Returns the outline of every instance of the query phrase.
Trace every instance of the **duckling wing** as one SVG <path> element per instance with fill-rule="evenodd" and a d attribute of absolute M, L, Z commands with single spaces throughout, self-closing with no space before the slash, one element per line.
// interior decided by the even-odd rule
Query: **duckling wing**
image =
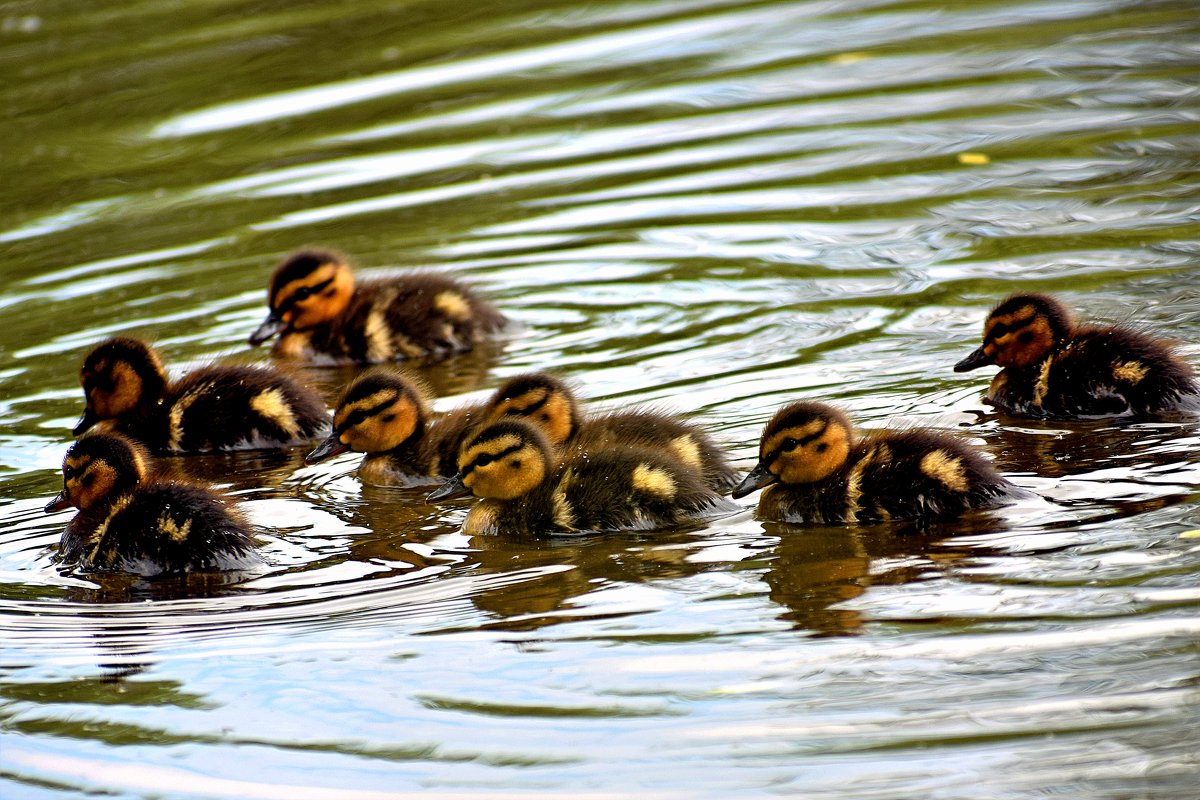
<path fill-rule="evenodd" d="M 114 506 L 109 516 L 83 556 L 82 566 L 88 569 L 126 572 L 146 576 L 171 573 L 249 568 L 262 562 L 253 547 L 247 525 L 223 501 L 202 487 L 173 483 L 162 483 L 143 487 Z"/>
<path fill-rule="evenodd" d="M 271 368 L 242 366 L 216 366 L 193 371 L 171 387 L 162 405 L 168 431 L 165 449 L 174 452 L 193 452 L 279 446 L 300 443 L 312 439 L 328 426 L 328 418 L 323 403 L 315 392 L 283 373 Z"/>

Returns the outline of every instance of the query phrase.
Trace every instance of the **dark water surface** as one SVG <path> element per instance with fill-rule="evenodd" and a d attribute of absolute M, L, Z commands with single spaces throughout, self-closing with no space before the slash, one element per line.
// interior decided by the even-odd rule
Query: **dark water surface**
<path fill-rule="evenodd" d="M 1200 449 L 1196 419 L 1032 424 L 981 412 L 986 375 L 949 369 L 975 346 L 987 307 L 1012 289 L 1054 290 L 1089 317 L 1138 321 L 1200 364 L 1200 20 L 1194 2 L 593 2 L 43 2 L 0 2 L 0 312 L 0 636 L 0 797 L 365 798 L 427 796 L 939 798 L 1195 798 L 1200 761 Z M 748 467 L 763 420 L 789 398 L 831 398 L 867 427 L 914 423 L 961 431 L 988 448 L 1007 475 L 1045 498 L 922 531 L 896 527 L 793 529 L 757 522 L 749 510 L 696 530 L 534 542 L 460 535 L 464 507 L 429 508 L 417 493 L 360 487 L 354 455 L 305 469 L 297 452 L 176 459 L 174 465 L 231 489 L 258 526 L 270 567 L 245 581 L 145 588 L 60 574 L 52 557 L 67 514 L 43 515 L 81 398 L 75 374 L 86 347 L 115 332 L 152 337 L 175 372 L 218 357 L 265 359 L 243 343 L 263 315 L 266 276 L 284 252 L 314 242 L 349 251 L 366 272 L 421 264 L 462 272 L 523 325 L 502 346 L 427 369 L 444 409 L 479 396 L 516 371 L 552 367 L 607 404 L 651 401 L 698 416 Z M 330 392 L 352 373 L 311 371 Z"/>

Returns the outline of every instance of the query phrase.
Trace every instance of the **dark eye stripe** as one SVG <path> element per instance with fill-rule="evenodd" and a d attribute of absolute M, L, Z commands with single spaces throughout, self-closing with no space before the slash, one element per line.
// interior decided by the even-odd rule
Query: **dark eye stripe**
<path fill-rule="evenodd" d="M 368 418 L 376 415 L 397 402 L 398 398 L 392 398 L 366 409 L 356 409 L 350 413 L 342 424 L 338 429 L 339 434 L 349 428 L 356 426 Z"/>
<path fill-rule="evenodd" d="M 476 468 L 480 457 L 487 456 L 492 461 L 497 461 L 508 455 L 518 451 L 524 447 L 524 444 L 516 444 L 496 454 L 483 453 L 476 457 L 466 467 L 461 470 L 464 476 L 468 474 Z"/>
<path fill-rule="evenodd" d="M 544 407 L 548 401 L 549 395 L 547 394 L 537 401 L 531 404 L 523 409 L 510 411 L 509 414 L 530 415 Z"/>
<path fill-rule="evenodd" d="M 827 431 L 828 424 L 813 433 L 796 440 L 797 447 L 801 447 L 815 440 L 821 436 Z M 774 462 L 786 449 L 787 439 L 785 442 L 771 452 L 766 460 L 768 464 Z"/>
<path fill-rule="evenodd" d="M 310 287 L 300 287 L 294 292 L 282 303 L 276 309 L 276 313 L 282 314 L 284 312 L 291 309 L 300 299 L 298 296 L 301 290 L 309 288 L 309 296 L 320 293 L 332 283 L 333 279 L 332 277 L 328 279 Z"/>

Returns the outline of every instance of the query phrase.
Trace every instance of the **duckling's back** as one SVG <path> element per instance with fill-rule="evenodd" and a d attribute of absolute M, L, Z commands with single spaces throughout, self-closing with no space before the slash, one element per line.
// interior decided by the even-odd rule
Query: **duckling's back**
<path fill-rule="evenodd" d="M 1137 331 L 1122 327 L 1081 328 L 1059 349 L 1051 353 L 1043 362 L 1025 371 L 1006 370 L 998 375 L 988 393 L 988 399 L 998 406 L 1013 413 L 1054 417 L 1095 416 L 1153 413 L 1175 409 L 1185 397 L 1196 395 L 1200 389 L 1190 367 L 1174 355 L 1169 346 Z"/>
<path fill-rule="evenodd" d="M 311 439 L 329 424 L 324 405 L 316 394 L 285 374 L 271 368 L 247 366 L 216 366 L 195 370 L 170 387 L 161 406 L 160 440 L 146 442 L 156 449 L 172 452 L 198 452 L 296 444 Z M 143 432 L 132 430 L 131 435 L 143 436 Z"/>
<path fill-rule="evenodd" d="M 592 452 L 577 451 L 562 462 L 543 490 L 520 502 L 532 518 L 526 523 L 536 531 L 590 531 L 645 530 L 678 525 L 723 503 L 722 499 L 706 485 L 700 473 L 667 454 L 634 446 L 617 446 Z"/>
<path fill-rule="evenodd" d="M 314 353 L 359 363 L 375 363 L 408 358 L 441 357 L 468 350 L 492 333 L 501 329 L 505 320 L 499 312 L 462 283 L 450 277 L 429 273 L 414 273 L 397 278 L 362 282 L 356 289 L 348 307 L 338 321 L 304 332 L 311 337 L 309 346 Z"/>
<path fill-rule="evenodd" d="M 632 411 L 599 413 L 590 417 L 580 427 L 571 444 L 575 447 L 593 451 L 619 444 L 623 444 L 666 452 L 700 473 L 706 484 L 716 491 L 725 491 L 737 482 L 737 474 L 722 451 L 700 427 L 670 414 L 651 410 Z"/>
<path fill-rule="evenodd" d="M 918 430 L 870 433 L 854 445 L 844 467 L 822 481 L 802 484 L 776 484 L 766 488 L 760 502 L 761 515 L 784 522 L 829 524 L 948 518 L 974 508 L 986 508 L 1000 504 L 1015 488 L 995 471 L 987 460 L 970 445 L 950 435 Z"/>
<path fill-rule="evenodd" d="M 156 482 L 146 484 L 118 498 L 111 504 L 100 509 L 81 513 L 72 521 L 63 537 L 63 556 L 85 570 L 126 572 L 144 576 L 203 571 L 246 569 L 262 564 L 245 522 L 211 491 L 195 485 L 171 482 Z"/>

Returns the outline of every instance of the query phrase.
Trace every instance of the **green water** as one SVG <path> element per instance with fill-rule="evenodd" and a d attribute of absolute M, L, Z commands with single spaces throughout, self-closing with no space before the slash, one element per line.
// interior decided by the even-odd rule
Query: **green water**
<path fill-rule="evenodd" d="M 30 2 L 0 2 L 0 314 L 0 796 L 159 798 L 601 797 L 1016 798 L 1194 798 L 1198 763 L 1200 575 L 1200 431 L 1194 418 L 1061 424 L 1018 422 L 982 412 L 986 375 L 949 369 L 975 346 L 989 305 L 1015 289 L 1053 291 L 1088 318 L 1138 322 L 1200 365 L 1200 19 L 1192 2 L 732 2 L 466 3 Z M 218 358 L 267 359 L 244 342 L 265 313 L 265 280 L 282 254 L 307 243 L 346 250 L 365 273 L 422 265 L 464 274 L 521 325 L 502 345 L 425 369 L 444 409 L 477 398 L 520 370 L 553 368 L 603 406 L 650 402 L 696 416 L 749 468 L 764 419 L 790 398 L 832 399 L 866 427 L 918 424 L 959 431 L 985 447 L 1010 479 L 1042 497 L 921 532 L 903 526 L 795 529 L 755 521 L 751 508 L 696 530 L 532 542 L 460 535 L 465 506 L 428 507 L 416 493 L 361 487 L 354 455 L 303 468 L 299 451 L 172 459 L 170 466 L 227 487 L 258 526 L 269 569 L 244 583 L 141 588 L 60 574 L 52 555 L 68 514 L 43 515 L 81 400 L 76 369 L 89 345 L 116 332 L 152 338 L 175 374 Z M 332 394 L 353 372 L 311 369 L 310 377 Z"/>

